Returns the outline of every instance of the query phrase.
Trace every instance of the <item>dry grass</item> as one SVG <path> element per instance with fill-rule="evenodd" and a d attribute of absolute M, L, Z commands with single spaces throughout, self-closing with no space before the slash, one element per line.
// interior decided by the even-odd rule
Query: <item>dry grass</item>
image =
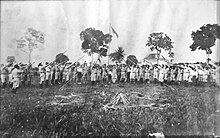
<path fill-rule="evenodd" d="M 1 122 L 0 129 L 0 135 L 18 137 L 54 137 L 87 136 L 111 136 L 115 135 L 126 136 L 134 136 L 147 135 L 152 132 L 162 132 L 166 135 L 209 135 L 214 133 L 216 112 L 216 94 L 220 89 L 216 87 L 196 87 L 172 86 L 172 88 L 164 86 L 158 86 L 151 84 L 122 84 L 92 86 L 86 85 L 79 85 L 71 84 L 62 91 L 59 91 L 60 86 L 57 86 L 49 88 L 40 89 L 36 87 L 28 88 L 22 88 L 18 90 L 17 94 L 13 94 L 7 89 L 1 90 L 1 114 L 0 118 Z M 132 106 L 128 108 L 121 108 L 106 110 L 102 110 L 103 105 L 109 102 L 116 92 L 120 92 L 126 94 L 130 99 L 130 105 L 147 104 L 151 104 L 154 105 L 150 107 L 138 106 Z M 75 103 L 70 105 L 63 106 L 55 105 L 51 105 L 50 102 L 54 100 L 54 95 L 62 95 L 67 96 L 72 93 L 83 97 L 83 102 L 79 104 Z M 146 97 L 146 99 L 138 100 L 131 96 L 134 91 Z"/>

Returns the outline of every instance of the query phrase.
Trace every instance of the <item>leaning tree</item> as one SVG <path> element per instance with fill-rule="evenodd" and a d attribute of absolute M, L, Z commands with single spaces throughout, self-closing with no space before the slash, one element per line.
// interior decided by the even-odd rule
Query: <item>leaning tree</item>
<path fill-rule="evenodd" d="M 212 52 L 211 47 L 213 47 L 215 44 L 216 39 L 219 39 L 220 37 L 220 26 L 217 24 L 207 24 L 200 27 L 200 29 L 195 32 L 193 31 L 191 35 L 192 40 L 193 38 L 193 43 L 190 47 L 191 51 L 194 51 L 198 49 L 200 50 L 204 50 L 206 52 L 207 62 L 208 64 L 210 60 L 210 58 L 209 57 Z"/>
<path fill-rule="evenodd" d="M 149 38 L 148 36 L 148 42 L 147 40 L 146 46 L 150 47 L 151 52 L 152 51 L 156 50 L 157 52 L 157 65 L 159 62 L 160 55 L 162 51 L 162 50 L 167 51 L 168 51 L 169 57 L 173 57 L 172 58 L 174 57 L 174 53 L 172 52 L 173 46 L 174 41 L 173 43 L 171 39 L 171 38 L 162 32 L 158 33 L 154 33 L 150 34 Z"/>
<path fill-rule="evenodd" d="M 86 29 L 80 33 L 80 38 L 82 42 L 81 49 L 82 49 L 84 53 L 86 53 L 91 56 L 92 55 L 95 53 L 97 53 L 99 56 L 100 57 L 104 56 L 105 58 L 107 55 L 108 45 L 112 40 L 112 35 L 108 34 L 105 34 L 101 31 L 94 28 L 88 28 Z"/>
<path fill-rule="evenodd" d="M 114 52 L 110 54 L 109 55 L 110 59 L 114 62 L 116 62 L 120 63 L 124 60 L 125 52 L 124 54 L 125 50 L 122 48 L 124 47 L 118 47 L 118 49 Z"/>
<path fill-rule="evenodd" d="M 28 54 L 29 58 L 28 57 L 29 63 L 30 65 L 31 61 L 31 55 L 34 49 L 39 48 L 37 47 L 42 45 L 40 44 L 44 44 L 45 40 L 45 35 L 43 33 L 32 28 L 28 28 L 24 34 L 24 36 L 17 40 L 16 39 L 17 43 L 17 48 L 21 48 L 29 50 L 25 52 L 29 53 Z"/>

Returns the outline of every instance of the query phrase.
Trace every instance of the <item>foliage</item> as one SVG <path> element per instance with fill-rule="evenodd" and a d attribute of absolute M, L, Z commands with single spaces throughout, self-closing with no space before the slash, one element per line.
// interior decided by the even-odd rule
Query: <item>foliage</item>
<path fill-rule="evenodd" d="M 194 51 L 198 49 L 200 50 L 204 50 L 206 52 L 207 58 L 207 62 L 209 62 L 210 61 L 209 56 L 209 55 L 212 54 L 211 46 L 212 48 L 215 44 L 216 39 L 219 38 L 220 38 L 219 36 L 220 32 L 219 33 L 220 29 L 220 26 L 216 24 L 207 24 L 200 27 L 200 29 L 195 32 L 193 31 L 191 35 L 192 40 L 193 38 L 193 43 L 190 47 L 191 51 Z"/>
<path fill-rule="evenodd" d="M 97 53 L 101 56 L 107 56 L 107 52 L 108 46 L 107 46 L 112 40 L 112 36 L 109 34 L 105 34 L 101 31 L 94 28 L 88 28 L 86 29 L 80 33 L 80 39 L 83 41 L 81 46 L 83 51 L 84 52 L 90 55 L 93 53 Z"/>
<path fill-rule="evenodd" d="M 220 61 L 216 62 L 214 64 L 218 66 L 220 66 Z"/>
<path fill-rule="evenodd" d="M 126 64 L 130 66 L 133 65 L 137 65 L 138 61 L 135 55 L 129 55 L 126 60 Z"/>
<path fill-rule="evenodd" d="M 29 57 L 29 64 L 31 61 L 30 62 L 31 58 L 30 60 L 31 56 L 31 52 L 35 49 L 39 47 L 38 46 L 41 44 L 44 44 L 45 40 L 45 35 L 43 33 L 32 28 L 28 28 L 25 33 L 23 37 L 18 40 L 17 41 L 17 46 L 18 48 L 22 48 L 26 47 L 28 49 Z"/>
<path fill-rule="evenodd" d="M 65 55 L 62 53 L 60 53 L 56 55 L 55 60 L 56 63 L 63 63 L 69 61 L 69 58 Z"/>
<path fill-rule="evenodd" d="M 15 56 L 8 56 L 6 60 L 8 62 L 6 63 L 13 64 L 11 63 L 15 62 Z"/>
<path fill-rule="evenodd" d="M 159 60 L 160 55 L 162 50 L 168 51 L 169 57 L 173 57 L 172 58 L 174 57 L 174 53 L 172 52 L 173 44 L 172 40 L 168 37 L 170 36 L 168 36 L 162 32 L 158 33 L 154 33 L 150 34 L 150 37 L 149 35 L 148 40 L 146 46 L 150 47 L 151 52 L 152 51 L 156 50 L 158 55 L 157 59 Z"/>
<path fill-rule="evenodd" d="M 124 57 L 125 56 L 123 47 L 118 47 L 118 49 L 114 52 L 110 54 L 109 53 L 110 59 L 114 62 L 122 63 L 121 62 L 123 61 Z"/>

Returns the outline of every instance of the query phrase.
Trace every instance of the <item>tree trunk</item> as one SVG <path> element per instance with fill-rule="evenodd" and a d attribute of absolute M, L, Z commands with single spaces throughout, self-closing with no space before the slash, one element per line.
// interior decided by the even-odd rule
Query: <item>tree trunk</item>
<path fill-rule="evenodd" d="M 28 55 L 30 57 L 28 59 L 30 60 L 28 61 L 30 65 L 31 63 L 31 50 Z"/>
<path fill-rule="evenodd" d="M 91 54 L 92 60 L 92 67 L 93 65 L 93 53 Z"/>
<path fill-rule="evenodd" d="M 207 62 L 206 60 L 207 64 L 209 64 L 209 59 L 210 53 L 209 55 L 208 50 L 206 50 L 206 54 L 207 60 L 206 58 Z"/>
<path fill-rule="evenodd" d="M 160 55 L 157 49 L 157 63 L 159 66 L 159 59 Z"/>

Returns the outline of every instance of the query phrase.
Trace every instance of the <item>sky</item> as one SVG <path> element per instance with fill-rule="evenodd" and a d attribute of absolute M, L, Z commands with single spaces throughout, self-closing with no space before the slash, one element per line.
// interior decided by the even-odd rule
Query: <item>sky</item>
<path fill-rule="evenodd" d="M 199 29 L 202 25 L 210 23 L 211 24 L 217 23 L 217 1 L 213 0 L 136 0 L 76 0 L 74 1 L 1 1 L 1 63 L 7 62 L 6 61 L 7 56 L 15 56 L 17 62 L 28 62 L 28 55 L 25 51 L 26 49 L 17 48 L 16 40 L 22 37 L 27 28 L 31 27 L 44 33 L 46 42 L 42 45 L 39 45 L 39 48 L 34 50 L 32 54 L 32 61 L 39 62 L 53 61 L 58 53 L 67 51 L 65 54 L 69 57 L 71 61 L 75 61 L 84 55 L 81 48 L 80 32 L 90 27 L 101 30 L 105 33 L 110 33 L 113 35 L 113 39 L 110 45 L 110 52 L 115 51 L 119 45 L 125 49 L 126 56 L 131 54 L 136 55 L 139 60 L 142 59 L 152 52 L 146 47 L 147 39 L 151 33 L 159 32 L 163 32 L 169 36 L 173 42 L 175 56 L 174 59 L 175 62 L 190 62 L 205 61 L 206 57 L 205 52 L 200 50 L 192 52 L 189 47 L 192 43 L 191 32 Z M 210 58 L 216 61 L 220 59 L 217 53 L 217 44 L 212 48 L 213 52 Z M 114 35 L 110 29 L 110 25 L 113 27 L 119 36 L 118 38 Z M 91 60 L 91 57 L 85 56 L 81 61 L 87 61 Z M 103 62 L 107 62 L 107 58 L 103 58 Z M 167 57 L 166 53 L 162 54 Z"/>

